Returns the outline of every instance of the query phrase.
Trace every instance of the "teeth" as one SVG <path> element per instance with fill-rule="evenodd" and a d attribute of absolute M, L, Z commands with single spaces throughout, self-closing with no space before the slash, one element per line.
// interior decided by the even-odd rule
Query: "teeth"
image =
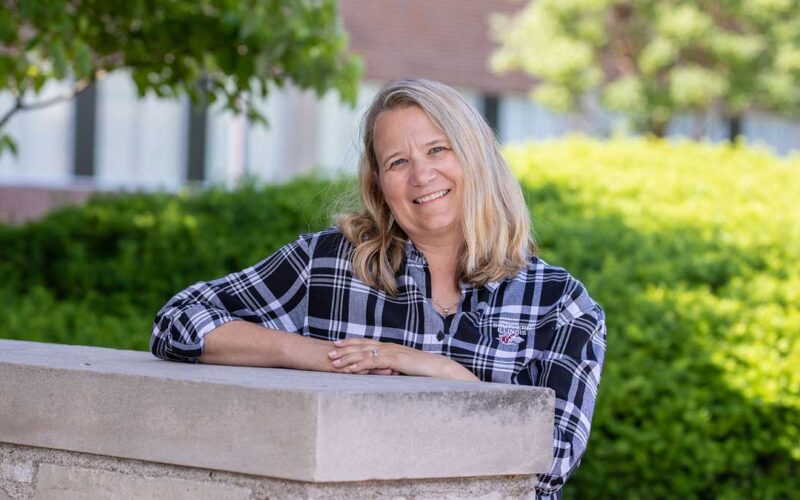
<path fill-rule="evenodd" d="M 416 203 L 422 203 L 434 200 L 442 197 L 449 193 L 449 188 L 444 190 L 438 191 L 422 197 L 418 198 L 413 201 Z"/>

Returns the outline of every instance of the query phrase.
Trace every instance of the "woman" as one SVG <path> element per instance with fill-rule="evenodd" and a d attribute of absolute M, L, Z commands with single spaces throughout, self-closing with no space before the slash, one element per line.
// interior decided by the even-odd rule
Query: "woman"
<path fill-rule="evenodd" d="M 560 487 L 576 468 L 586 446 L 605 350 L 604 312 L 570 274 L 537 258 L 522 192 L 501 155 L 492 132 L 475 109 L 453 89 L 436 82 L 415 80 L 391 82 L 379 92 L 365 115 L 359 177 L 363 211 L 341 217 L 337 227 L 301 237 L 255 266 L 214 281 L 195 284 L 172 298 L 157 315 L 151 340 L 152 353 L 164 359 L 220 364 L 278 367 L 360 374 L 401 374 L 552 387 L 556 394 L 555 458 L 552 473 L 539 476 L 536 494 L 560 496 Z"/>

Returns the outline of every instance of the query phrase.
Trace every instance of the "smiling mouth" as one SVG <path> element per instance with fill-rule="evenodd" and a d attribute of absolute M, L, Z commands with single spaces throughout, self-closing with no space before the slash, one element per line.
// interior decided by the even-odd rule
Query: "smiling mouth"
<path fill-rule="evenodd" d="M 413 200 L 413 203 L 418 204 L 422 204 L 436 200 L 445 196 L 452 190 L 448 189 L 445 189 L 443 190 L 437 191 L 421 197 Z"/>

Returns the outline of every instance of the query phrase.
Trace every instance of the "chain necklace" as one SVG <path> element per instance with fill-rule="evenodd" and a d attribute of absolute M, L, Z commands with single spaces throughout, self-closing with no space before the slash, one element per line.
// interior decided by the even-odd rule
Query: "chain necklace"
<path fill-rule="evenodd" d="M 450 314 L 450 310 L 456 307 L 457 307 L 460 302 L 460 300 L 456 302 L 452 305 L 448 307 L 443 306 L 437 299 L 433 298 L 434 303 L 443 311 L 445 317 L 446 316 Z"/>

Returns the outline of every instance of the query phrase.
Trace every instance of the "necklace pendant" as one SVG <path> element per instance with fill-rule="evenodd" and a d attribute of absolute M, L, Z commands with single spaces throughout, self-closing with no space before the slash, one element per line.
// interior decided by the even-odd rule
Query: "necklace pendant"
<path fill-rule="evenodd" d="M 444 316 L 448 316 L 450 314 L 450 310 L 458 306 L 458 302 L 455 304 L 451 306 L 446 307 L 442 305 L 439 301 L 434 298 L 433 301 L 439 308 L 442 312 Z"/>

